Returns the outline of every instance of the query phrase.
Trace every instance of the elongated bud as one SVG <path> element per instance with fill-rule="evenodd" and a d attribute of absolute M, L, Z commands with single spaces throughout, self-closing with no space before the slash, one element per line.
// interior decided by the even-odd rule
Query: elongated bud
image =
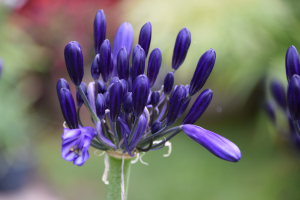
<path fill-rule="evenodd" d="M 137 76 L 143 74 L 144 74 L 145 66 L 145 59 L 146 59 L 144 50 L 139 46 L 141 45 L 137 45 L 134 47 L 132 59 L 132 64 L 131 75 L 133 82 Z"/>
<path fill-rule="evenodd" d="M 174 74 L 173 72 L 169 72 L 166 76 L 164 80 L 164 93 L 167 95 L 169 95 L 172 90 L 174 83 Z"/>
<path fill-rule="evenodd" d="M 158 121 L 157 121 L 153 123 L 151 127 L 151 133 L 154 134 L 160 130 L 162 129 L 162 123 Z"/>
<path fill-rule="evenodd" d="M 182 107 L 180 112 L 179 113 L 178 118 L 181 117 L 187 108 L 191 99 L 192 98 L 187 98 L 189 99 L 185 101 Z M 188 96 L 189 88 L 191 86 L 187 85 L 185 87 L 186 91 L 186 95 L 188 95 L 186 97 Z"/>
<path fill-rule="evenodd" d="M 103 81 L 106 82 L 109 80 L 110 73 L 111 57 L 111 46 L 109 40 L 105 39 L 107 40 L 104 40 L 100 48 L 100 60 L 99 67 L 100 65 L 100 70 L 102 77 Z"/>
<path fill-rule="evenodd" d="M 172 93 L 170 100 L 170 104 L 167 116 L 166 126 L 171 126 L 176 120 L 177 119 L 183 105 L 185 100 L 186 94 L 186 90 L 184 86 L 183 85 L 179 85 Z"/>
<path fill-rule="evenodd" d="M 213 96 L 213 92 L 209 89 L 206 89 L 199 95 L 189 111 L 185 118 L 182 122 L 182 124 L 193 124 L 200 118 L 207 108 L 211 101 Z"/>
<path fill-rule="evenodd" d="M 148 65 L 147 74 L 149 81 L 149 87 L 151 88 L 154 84 L 156 80 L 161 66 L 162 60 L 162 54 L 160 49 L 159 48 L 155 48 L 151 53 L 149 57 Z"/>
<path fill-rule="evenodd" d="M 76 97 L 77 107 L 81 107 L 84 102 L 79 92 L 78 91 L 77 89 L 76 91 Z M 83 81 L 80 85 L 81 88 L 86 96 L 87 96 L 87 87 L 85 83 Z"/>
<path fill-rule="evenodd" d="M 186 28 L 182 28 L 184 29 L 181 29 L 177 36 L 174 48 L 172 62 L 172 67 L 175 71 L 176 70 L 181 66 L 184 61 L 190 45 L 191 41 L 191 35 L 190 31 Z"/>
<path fill-rule="evenodd" d="M 60 93 L 61 88 L 65 88 L 69 90 L 70 90 L 70 87 L 68 83 L 65 79 L 61 78 L 57 81 L 56 88 L 58 97 L 59 99 Z"/>
<path fill-rule="evenodd" d="M 286 110 L 287 106 L 286 101 L 286 93 L 283 86 L 280 81 L 276 80 L 273 80 L 271 83 L 271 92 L 278 105 L 284 110 Z"/>
<path fill-rule="evenodd" d="M 135 117 L 139 117 L 143 113 L 145 106 L 146 106 L 149 93 L 149 85 L 148 78 L 144 75 L 139 75 L 134 81 L 133 86 L 132 99 L 133 105 L 133 109 L 135 116 Z"/>
<path fill-rule="evenodd" d="M 285 62 L 286 68 L 286 74 L 288 82 L 290 82 L 291 79 L 294 74 L 300 75 L 299 56 L 299 55 L 296 48 L 293 45 L 289 47 L 286 54 L 286 58 Z"/>
<path fill-rule="evenodd" d="M 288 86 L 287 97 L 288 105 L 291 117 L 294 121 L 300 119 L 300 76 L 296 75 L 293 75 Z"/>
<path fill-rule="evenodd" d="M 110 101 L 109 106 L 110 112 L 109 112 L 112 122 L 116 122 L 118 120 L 120 109 L 121 109 L 123 92 L 122 86 L 120 82 L 115 82 L 112 86 L 109 92 L 110 96 Z"/>
<path fill-rule="evenodd" d="M 105 83 L 101 80 L 98 80 L 98 93 L 104 94 L 106 91 Z"/>
<path fill-rule="evenodd" d="M 265 110 L 268 116 L 274 124 L 275 122 L 276 124 L 276 117 L 273 104 L 269 102 L 266 102 L 265 105 Z M 292 127 L 294 127 L 293 122 L 292 125 L 291 123 Z"/>
<path fill-rule="evenodd" d="M 123 105 L 125 113 L 131 113 L 132 109 L 132 94 L 131 92 L 127 92 L 124 97 L 123 100 Z"/>
<path fill-rule="evenodd" d="M 103 95 L 104 94 L 98 94 L 96 101 L 96 113 L 98 117 L 98 118 L 103 119 L 105 115 L 105 99 Z"/>
<path fill-rule="evenodd" d="M 189 125 L 183 125 L 182 128 L 183 132 L 187 135 L 192 139 L 201 145 L 213 154 L 218 157 L 224 160 L 226 160 L 232 162 L 238 162 L 241 157 L 241 153 L 238 147 L 233 143 L 227 139 L 217 134 L 210 131 L 197 126 L 188 124 Z"/>
<path fill-rule="evenodd" d="M 65 120 L 69 128 L 74 129 L 78 128 L 78 122 L 75 105 L 74 100 L 71 93 L 68 89 L 65 88 L 61 88 L 60 93 L 60 97 L 59 95 L 61 109 Z"/>
<path fill-rule="evenodd" d="M 100 76 L 100 56 L 101 55 L 97 54 L 94 59 L 91 66 L 91 73 L 93 80 L 98 80 Z"/>
<path fill-rule="evenodd" d="M 160 99 L 160 95 L 158 91 L 154 91 L 151 95 L 151 103 L 153 107 L 156 107 L 158 104 Z"/>
<path fill-rule="evenodd" d="M 150 45 L 152 32 L 152 27 L 150 22 L 148 22 L 141 28 L 139 38 L 139 45 L 143 48 L 145 52 L 145 56 L 147 57 Z"/>
<path fill-rule="evenodd" d="M 83 64 L 83 60 L 82 51 L 80 45 L 76 41 L 72 41 L 67 44 L 64 51 L 65 61 L 68 72 L 69 75 L 73 83 L 77 86 L 79 86 L 82 81 L 84 73 Z"/>
<path fill-rule="evenodd" d="M 105 102 L 105 108 L 108 109 L 109 107 L 109 96 L 110 98 L 109 92 L 105 92 L 104 94 Z"/>
<path fill-rule="evenodd" d="M 95 54 L 99 54 L 100 53 L 100 49 L 101 45 L 105 39 L 106 33 L 106 19 L 104 13 L 105 12 L 102 9 L 97 11 L 94 21 L 94 44 Z"/>
<path fill-rule="evenodd" d="M 120 82 L 122 86 L 122 91 L 123 97 L 128 91 L 128 86 L 127 82 L 123 79 L 121 80 L 120 81 Z"/>
<path fill-rule="evenodd" d="M 198 92 L 202 88 L 210 74 L 214 66 L 216 58 L 216 54 L 214 50 L 212 49 L 210 49 L 204 53 L 200 58 L 198 62 L 197 66 L 190 84 L 189 94 L 192 96 Z"/>
<path fill-rule="evenodd" d="M 129 64 L 126 48 L 124 47 L 122 47 L 117 56 L 117 65 L 118 75 L 120 79 L 125 79 L 127 82 L 129 75 Z"/>

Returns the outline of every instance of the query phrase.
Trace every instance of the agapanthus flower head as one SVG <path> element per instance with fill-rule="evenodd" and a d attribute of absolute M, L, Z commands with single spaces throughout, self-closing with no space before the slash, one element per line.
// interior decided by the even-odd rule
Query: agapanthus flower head
<path fill-rule="evenodd" d="M 293 45 L 289 47 L 286 53 L 285 66 L 286 64 L 286 74 L 288 82 L 290 82 L 291 79 L 294 74 L 300 75 L 300 71 L 299 56 L 297 49 Z"/>
<path fill-rule="evenodd" d="M 76 145 L 66 147 L 66 139 L 64 135 L 62 156 L 66 158 L 66 152 L 73 154 L 73 148 L 88 155 L 86 147 L 90 145 L 100 150 L 121 153 L 134 157 L 140 152 L 150 151 L 159 149 L 169 144 L 169 140 L 183 130 L 187 135 L 206 148 L 215 155 L 223 159 L 235 162 L 239 160 L 241 156 L 239 149 L 230 141 L 216 134 L 191 124 L 195 123 L 202 115 L 208 106 L 212 98 L 212 91 L 208 89 L 203 91 L 196 100 L 181 125 L 172 127 L 176 120 L 185 113 L 193 95 L 203 87 L 214 65 L 216 57 L 213 49 L 209 50 L 201 56 L 190 85 L 174 85 L 174 74 L 182 64 L 187 54 L 191 41 L 191 34 L 187 28 L 183 28 L 178 34 L 173 52 L 172 69 L 169 73 L 165 74 L 164 84 L 156 91 L 150 88 L 155 84 L 162 62 L 162 52 L 157 47 L 151 51 L 148 64 L 147 75 L 145 75 L 145 62 L 150 46 L 152 27 L 149 21 L 144 25 L 141 30 L 138 44 L 132 49 L 133 43 L 133 27 L 127 22 L 120 25 L 117 31 L 111 53 L 110 42 L 104 38 L 100 28 L 101 22 L 105 17 L 103 11 L 98 11 L 95 20 L 100 26 L 96 25 L 102 35 L 98 41 L 103 40 L 100 47 L 98 59 L 92 66 L 92 74 L 94 81 L 88 84 L 87 94 L 78 82 L 74 81 L 77 90 L 90 114 L 96 129 L 86 128 L 80 123 L 73 122 L 77 117 L 75 107 L 68 103 L 63 112 L 69 128 L 65 131 L 74 131 L 79 135 L 75 141 Z M 66 83 L 61 79 L 58 88 L 62 90 L 71 102 L 71 94 Z M 74 161 L 75 157 L 68 159 L 80 164 L 86 161 L 87 157 L 80 158 L 82 162 Z M 100 76 L 95 66 L 99 62 Z M 72 55 L 77 55 L 72 49 Z M 130 62 L 131 50 L 132 50 L 132 58 Z M 103 80 L 97 81 L 101 76 Z"/>

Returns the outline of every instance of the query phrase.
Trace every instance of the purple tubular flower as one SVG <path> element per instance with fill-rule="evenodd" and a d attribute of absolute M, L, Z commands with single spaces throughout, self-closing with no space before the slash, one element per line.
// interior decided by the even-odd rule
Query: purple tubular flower
<path fill-rule="evenodd" d="M 94 21 L 94 45 L 95 53 L 98 54 L 100 53 L 100 48 L 102 44 L 105 39 L 106 33 L 106 19 L 104 13 L 105 12 L 102 9 L 97 11 Z"/>
<path fill-rule="evenodd" d="M 110 95 L 109 99 L 110 99 L 109 107 L 110 111 L 109 114 L 112 121 L 112 122 L 116 122 L 118 120 L 120 109 L 121 109 L 123 93 L 122 84 L 119 82 L 115 82 L 112 86 L 110 90 Z"/>
<path fill-rule="evenodd" d="M 65 63 L 66 63 L 68 73 L 73 83 L 77 86 L 79 86 L 82 81 L 84 73 L 83 64 L 83 60 L 82 51 L 80 45 L 76 41 L 72 41 L 67 44 L 64 50 Z"/>
<path fill-rule="evenodd" d="M 78 128 L 78 122 L 76 110 L 74 100 L 71 93 L 68 89 L 64 88 L 61 88 L 60 93 L 59 99 L 62 112 L 65 120 L 69 128 L 74 129 Z"/>
<path fill-rule="evenodd" d="M 152 27 L 150 22 L 148 22 L 141 28 L 139 38 L 139 42 L 138 42 L 140 46 L 144 49 L 145 53 L 146 58 L 147 57 L 150 45 L 152 32 Z"/>
<path fill-rule="evenodd" d="M 94 59 L 91 66 L 91 73 L 93 80 L 98 80 L 100 76 L 100 56 L 101 55 L 97 54 Z"/>
<path fill-rule="evenodd" d="M 124 22 L 119 27 L 115 36 L 113 48 L 113 52 L 114 63 L 116 63 L 116 61 L 117 55 L 121 48 L 125 46 L 127 51 L 128 59 L 129 60 L 133 43 L 134 35 L 134 33 L 132 25 L 130 23 Z M 118 76 L 116 67 L 115 66 L 112 73 L 112 77 Z"/>
<path fill-rule="evenodd" d="M 124 112 L 127 113 L 131 113 L 132 109 L 132 94 L 131 92 L 127 92 L 124 96 L 123 101 Z"/>
<path fill-rule="evenodd" d="M 147 121 L 145 116 L 143 115 L 141 115 L 139 119 L 139 121 L 137 127 L 135 131 L 132 139 L 129 145 L 130 152 L 131 150 L 132 152 L 137 145 L 144 133 L 146 126 Z"/>
<path fill-rule="evenodd" d="M 151 103 L 153 107 L 156 107 L 158 104 L 160 99 L 160 95 L 158 91 L 154 91 L 151 95 Z"/>
<path fill-rule="evenodd" d="M 143 74 L 144 74 L 145 66 L 145 59 L 146 59 L 144 50 L 139 46 L 141 45 L 136 45 L 134 48 L 132 58 L 132 64 L 131 71 L 130 75 L 131 75 L 133 82 L 137 76 Z"/>
<path fill-rule="evenodd" d="M 98 80 L 98 93 L 104 94 L 106 91 L 105 83 L 101 80 Z"/>
<path fill-rule="evenodd" d="M 162 60 L 162 54 L 160 49 L 159 48 L 155 48 L 150 54 L 148 64 L 147 74 L 149 81 L 149 87 L 151 88 L 154 84 L 158 75 L 161 66 Z"/>
<path fill-rule="evenodd" d="M 107 39 L 105 40 L 104 40 L 100 48 L 100 58 L 99 62 L 100 70 L 102 77 L 102 78 L 104 82 L 107 82 L 110 76 L 111 57 L 111 47 L 110 43 L 108 39 Z"/>
<path fill-rule="evenodd" d="M 96 111 L 95 106 L 95 98 L 96 100 L 95 93 L 95 84 L 94 82 L 90 82 L 88 86 L 88 88 L 87 93 L 88 93 L 87 97 L 91 107 L 94 112 Z"/>
<path fill-rule="evenodd" d="M 284 110 L 286 110 L 287 106 L 286 99 L 286 94 L 283 86 L 280 81 L 276 80 L 273 80 L 271 83 L 271 92 L 275 100 L 280 107 Z"/>
<path fill-rule="evenodd" d="M 96 113 L 98 117 L 98 118 L 103 119 L 104 119 L 105 113 L 105 99 L 103 95 L 104 94 L 99 94 L 97 95 L 96 104 Z"/>
<path fill-rule="evenodd" d="M 84 102 L 79 92 L 78 91 L 77 89 L 76 91 L 76 99 L 77 107 L 81 107 Z M 85 83 L 83 82 L 81 82 L 80 86 L 86 96 L 87 96 L 87 87 Z"/>
<path fill-rule="evenodd" d="M 289 47 L 286 53 L 285 66 L 286 64 L 286 74 L 288 82 L 290 82 L 291 79 L 294 74 L 300 75 L 299 56 L 299 55 L 296 48 L 293 45 Z"/>
<path fill-rule="evenodd" d="M 296 75 L 293 75 L 288 86 L 287 96 L 288 106 L 290 113 L 291 117 L 294 121 L 297 120 L 297 122 L 300 118 L 300 76 Z"/>
<path fill-rule="evenodd" d="M 209 89 L 206 89 L 199 95 L 189 111 L 185 118 L 182 122 L 182 124 L 193 124 L 200 118 L 207 108 L 211 101 L 213 96 L 213 92 Z"/>
<path fill-rule="evenodd" d="M 273 123 L 276 123 L 276 117 L 274 109 L 273 104 L 269 103 L 271 102 L 266 102 L 265 105 L 265 110 L 269 117 Z M 294 126 L 293 123 L 292 126 Z"/>
<path fill-rule="evenodd" d="M 105 108 L 108 109 L 109 107 L 109 96 L 110 98 L 109 92 L 105 92 L 104 94 L 105 102 Z"/>
<path fill-rule="evenodd" d="M 63 158 L 67 161 L 73 161 L 74 166 L 75 165 L 82 166 L 87 160 L 89 158 L 89 154 L 88 149 L 90 145 L 91 141 L 96 135 L 96 131 L 94 128 L 90 127 L 86 127 L 82 128 L 81 125 L 79 128 L 75 129 L 64 128 L 64 131 L 62 137 L 62 147 L 61 154 Z"/>
<path fill-rule="evenodd" d="M 162 129 L 162 123 L 158 121 L 157 121 L 153 123 L 151 127 L 151 133 L 153 134 L 157 132 Z"/>
<path fill-rule="evenodd" d="M 216 54 L 214 50 L 212 49 L 210 49 L 204 53 L 200 58 L 198 62 L 197 66 L 190 84 L 189 94 L 192 96 L 196 93 L 202 88 L 210 74 L 214 66 L 216 58 Z"/>
<path fill-rule="evenodd" d="M 178 117 L 185 100 L 186 94 L 186 90 L 184 86 L 183 85 L 179 85 L 173 92 L 171 95 L 170 102 L 170 104 L 167 116 L 166 125 L 166 126 L 170 126 L 175 122 Z"/>
<path fill-rule="evenodd" d="M 129 75 L 129 64 L 127 52 L 125 46 L 124 48 L 123 46 L 117 55 L 117 67 L 118 75 L 120 79 L 125 79 L 127 82 Z"/>
<path fill-rule="evenodd" d="M 169 72 L 166 76 L 164 80 L 164 91 L 165 95 L 169 95 L 172 90 L 174 83 L 174 74 L 173 72 Z"/>
<path fill-rule="evenodd" d="M 186 28 L 182 28 L 184 29 L 181 29 L 177 36 L 174 48 L 172 62 L 172 67 L 175 71 L 176 70 L 181 66 L 184 61 L 190 45 L 191 41 L 191 35 L 190 31 Z"/>
<path fill-rule="evenodd" d="M 241 157 L 241 153 L 238 147 L 233 143 L 227 139 L 217 134 L 210 131 L 197 126 L 188 124 L 189 125 L 183 125 L 182 128 L 183 132 L 187 135 L 192 139 L 201 145 L 213 154 L 218 157 L 224 160 L 230 161 L 231 162 L 235 162 L 239 161 Z"/>
<path fill-rule="evenodd" d="M 108 138 L 106 138 L 102 130 L 102 127 L 101 122 L 98 118 L 96 125 L 97 134 L 97 138 L 98 138 L 100 142 L 109 147 L 112 148 L 116 149 L 117 148 L 116 145 L 111 142 Z"/>
<path fill-rule="evenodd" d="M 133 85 L 132 100 L 133 105 L 133 109 L 135 116 L 135 117 L 139 117 L 143 113 L 145 106 L 146 106 L 149 93 L 149 84 L 147 76 L 143 75 L 139 75 L 134 81 Z"/>
<path fill-rule="evenodd" d="M 61 88 L 65 88 L 69 90 L 70 90 L 70 87 L 68 83 L 65 79 L 61 78 L 57 81 L 56 87 L 58 98 L 60 97 L 60 92 Z"/>

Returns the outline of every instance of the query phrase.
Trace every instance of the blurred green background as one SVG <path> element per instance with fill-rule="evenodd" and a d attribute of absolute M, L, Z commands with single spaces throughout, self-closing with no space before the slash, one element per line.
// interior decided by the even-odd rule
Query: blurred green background
<path fill-rule="evenodd" d="M 2 116 L 0 123 L 0 180 L 8 173 L 11 166 L 27 173 L 23 180 L 24 185 L 17 190 L 9 191 L 0 191 L 0 199 L 106 199 L 107 186 L 101 180 L 104 169 L 104 157 L 99 157 L 95 149 L 90 149 L 90 159 L 81 167 L 74 166 L 62 159 L 60 154 L 62 127 L 63 120 L 56 95 L 55 84 L 60 77 L 69 80 L 63 58 L 63 50 L 68 41 L 75 40 L 81 44 L 84 53 L 85 69 L 84 82 L 92 81 L 90 74 L 90 67 L 93 56 L 93 18 L 98 9 L 104 9 L 107 21 L 107 37 L 111 42 L 119 25 L 126 20 L 133 25 L 136 45 L 140 28 L 149 20 L 152 24 L 152 39 L 150 49 L 158 47 L 163 51 L 163 67 L 160 72 L 161 82 L 167 72 L 171 70 L 171 62 L 174 44 L 177 34 L 181 28 L 186 27 L 191 31 L 192 43 L 184 63 L 175 75 L 175 84 L 189 84 L 198 60 L 203 53 L 211 47 L 216 51 L 217 59 L 212 73 L 204 87 L 213 90 L 214 97 L 206 112 L 197 124 L 229 139 L 239 146 L 243 158 L 237 163 L 230 163 L 217 158 L 182 133 L 171 140 L 173 151 L 168 158 L 163 157 L 167 149 L 147 153 L 142 159 L 150 165 L 144 165 L 139 162 L 132 165 L 128 199 L 196 199 L 233 200 L 247 199 L 270 200 L 300 200 L 300 168 L 299 155 L 292 145 L 281 137 L 264 112 L 263 104 L 269 95 L 268 79 L 276 77 L 286 85 L 285 70 L 285 54 L 288 47 L 293 45 L 300 49 L 300 2 L 296 0 L 213 0 L 209 1 L 199 0 L 92 0 L 88 1 L 15 0 L 0 0 L 0 57 L 3 61 L 3 73 L 0 80 L 0 112 Z M 83 109 L 84 123 L 89 124 L 88 112 Z M 72 93 L 75 94 L 75 87 L 71 86 Z"/>

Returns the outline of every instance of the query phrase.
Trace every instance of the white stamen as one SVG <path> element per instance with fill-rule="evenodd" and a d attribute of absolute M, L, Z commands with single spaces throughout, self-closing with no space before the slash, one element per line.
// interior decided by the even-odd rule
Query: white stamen
<path fill-rule="evenodd" d="M 105 154 L 105 152 L 104 150 L 101 154 L 97 155 L 96 153 L 101 150 L 96 150 L 94 153 L 95 156 L 101 156 Z"/>
<path fill-rule="evenodd" d="M 106 153 L 104 161 L 105 167 L 105 169 L 102 177 L 102 181 L 107 185 L 109 184 L 109 181 L 107 179 L 110 166 L 109 165 L 108 156 Z"/>
<path fill-rule="evenodd" d="M 145 154 L 145 152 L 143 152 L 143 153 L 140 157 L 140 162 L 145 165 L 148 165 L 148 163 L 144 162 L 142 159 L 142 158 Z"/>
<path fill-rule="evenodd" d="M 150 115 L 147 107 L 145 107 L 144 112 L 146 116 L 147 121 L 146 126 L 147 127 L 148 127 L 150 120 Z"/>
<path fill-rule="evenodd" d="M 169 147 L 168 152 L 168 153 L 163 155 L 163 157 L 167 157 L 170 156 L 172 149 L 172 147 L 171 142 L 167 141 L 165 144 L 165 146 Z M 161 140 L 157 140 L 159 141 L 154 141 L 153 144 L 157 144 L 163 141 Z"/>
<path fill-rule="evenodd" d="M 68 128 L 66 122 L 67 121 L 64 121 L 63 126 L 64 128 Z"/>
<path fill-rule="evenodd" d="M 121 196 L 122 200 L 126 199 L 125 198 L 125 191 L 124 187 L 125 188 L 124 173 L 124 154 L 122 154 L 122 159 L 121 174 Z"/>
<path fill-rule="evenodd" d="M 119 143 L 118 148 L 121 149 L 121 146 L 124 142 L 124 137 Z"/>
<path fill-rule="evenodd" d="M 135 159 L 131 161 L 131 164 L 134 164 L 139 161 L 139 154 L 138 152 Z"/>
<path fill-rule="evenodd" d="M 109 113 L 110 111 L 111 110 L 107 109 L 105 110 L 105 114 Z"/>

